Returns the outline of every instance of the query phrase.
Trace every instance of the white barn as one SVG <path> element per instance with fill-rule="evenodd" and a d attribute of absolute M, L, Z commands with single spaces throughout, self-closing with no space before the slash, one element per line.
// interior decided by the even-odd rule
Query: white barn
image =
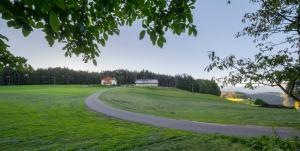
<path fill-rule="evenodd" d="M 135 86 L 158 86 L 158 82 L 159 83 L 157 79 L 139 79 L 135 81 Z"/>

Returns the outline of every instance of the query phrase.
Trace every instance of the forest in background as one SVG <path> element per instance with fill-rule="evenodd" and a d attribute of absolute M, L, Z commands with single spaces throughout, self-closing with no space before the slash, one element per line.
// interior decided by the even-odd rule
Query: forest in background
<path fill-rule="evenodd" d="M 118 85 L 129 85 L 134 84 L 136 79 L 158 79 L 160 87 L 174 87 L 192 92 L 212 94 L 215 95 L 220 95 L 221 93 L 220 89 L 218 85 L 214 80 L 196 79 L 189 75 L 185 74 L 172 76 L 173 75 L 168 75 L 156 73 L 147 70 L 137 71 L 131 71 L 122 69 L 110 71 L 96 72 L 80 71 L 72 70 L 72 69 L 56 67 L 57 68 L 38 69 L 34 69 L 30 72 L 23 72 L 11 69 L 12 68 L 4 68 L 0 73 L 0 85 L 28 85 L 51 84 L 100 84 L 100 82 L 103 77 L 110 76 L 116 78 Z"/>

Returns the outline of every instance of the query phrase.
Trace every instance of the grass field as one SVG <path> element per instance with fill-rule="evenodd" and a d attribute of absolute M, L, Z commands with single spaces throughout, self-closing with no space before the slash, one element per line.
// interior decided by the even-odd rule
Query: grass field
<path fill-rule="evenodd" d="M 297 110 L 289 109 L 262 108 L 225 100 L 217 96 L 192 93 L 172 88 L 133 88 L 123 88 L 115 89 L 105 92 L 101 97 L 104 101 L 113 106 L 126 110 L 159 116 L 196 121 L 231 124 L 252 125 L 274 126 L 279 127 L 289 127 L 300 128 L 300 114 Z"/>
<path fill-rule="evenodd" d="M 87 110 L 84 104 L 84 99 L 92 93 L 105 89 L 100 87 L 86 87 L 74 85 L 72 86 L 6 86 L 0 87 L 0 150 L 6 151 L 13 150 L 135 150 L 139 151 L 146 150 L 218 150 L 248 150 L 277 149 L 281 148 L 295 150 L 299 145 L 295 139 L 284 140 L 274 137 L 246 138 L 241 138 L 217 135 L 203 135 L 175 130 L 159 128 L 117 120 Z M 183 93 L 179 91 L 175 93 Z"/>

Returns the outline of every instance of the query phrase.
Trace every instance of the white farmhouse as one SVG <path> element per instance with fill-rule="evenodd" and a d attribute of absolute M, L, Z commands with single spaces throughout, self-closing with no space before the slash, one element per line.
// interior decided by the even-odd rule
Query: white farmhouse
<path fill-rule="evenodd" d="M 158 86 L 158 82 L 159 83 L 157 79 L 138 79 L 135 81 L 135 85 L 138 86 Z"/>
<path fill-rule="evenodd" d="M 101 85 L 117 85 L 117 80 L 114 78 L 108 76 L 101 79 Z"/>

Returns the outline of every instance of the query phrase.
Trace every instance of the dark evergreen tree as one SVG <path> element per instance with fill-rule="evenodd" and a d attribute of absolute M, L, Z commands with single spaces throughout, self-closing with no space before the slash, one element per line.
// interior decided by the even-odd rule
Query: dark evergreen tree
<path fill-rule="evenodd" d="M 73 70 L 66 68 L 54 68 L 40 69 L 32 70 L 32 72 L 23 72 L 20 70 L 15 70 L 11 68 L 5 67 L 0 73 L 0 85 L 14 85 L 37 84 L 100 84 L 101 79 L 107 76 L 114 77 L 117 81 L 119 85 L 133 85 L 136 79 L 157 79 L 159 82 L 159 86 L 164 87 L 175 87 L 184 90 L 192 92 L 213 94 L 214 95 L 220 95 L 220 90 L 218 86 L 214 81 L 210 80 L 195 79 L 191 76 L 186 74 L 173 76 L 156 73 L 147 70 L 137 71 L 131 71 L 122 69 L 111 71 L 96 72 L 78 71 Z"/>

